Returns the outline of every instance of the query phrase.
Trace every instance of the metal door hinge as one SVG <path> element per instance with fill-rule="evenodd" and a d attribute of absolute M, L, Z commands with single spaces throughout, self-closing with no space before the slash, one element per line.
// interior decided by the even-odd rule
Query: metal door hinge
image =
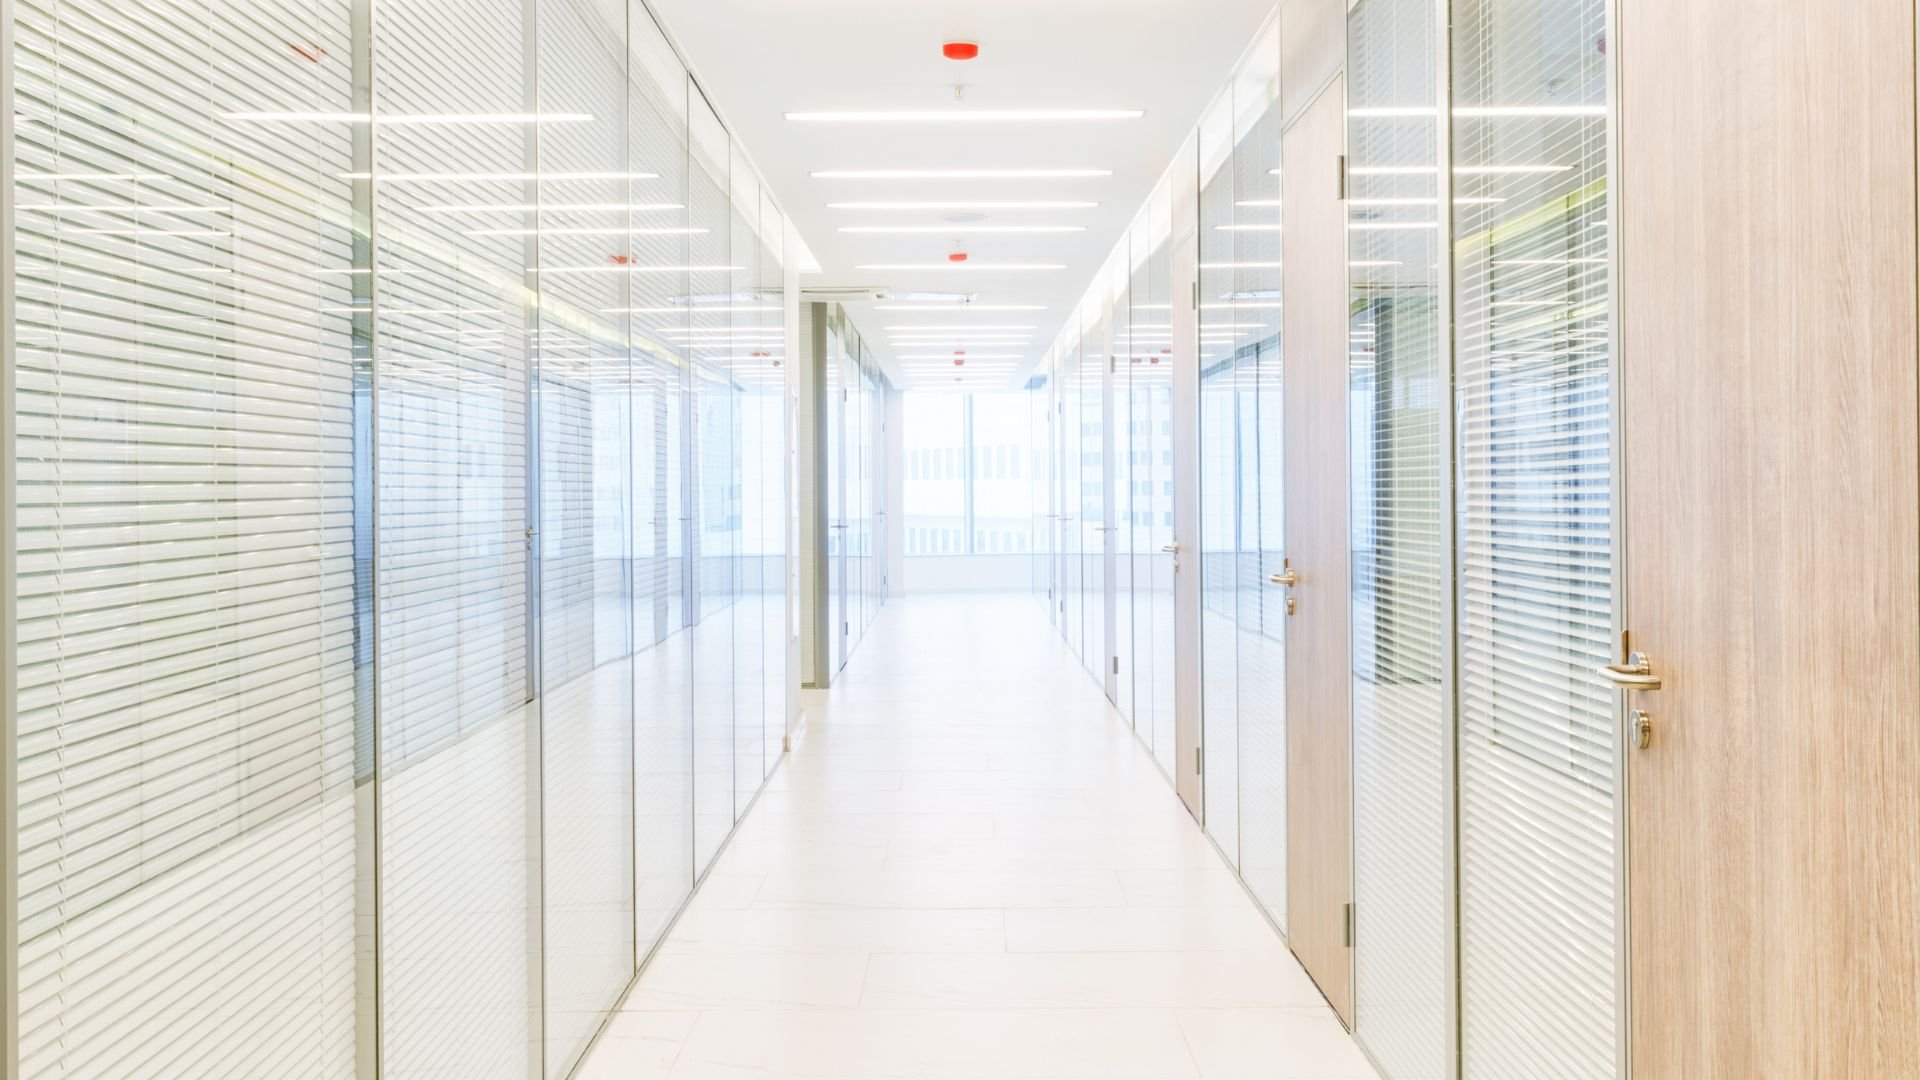
<path fill-rule="evenodd" d="M 1191 286 L 1191 294 L 1190 305 L 1192 310 L 1198 310 L 1200 302 L 1200 284 L 1196 279 Z"/>
<path fill-rule="evenodd" d="M 1196 775 L 1203 774 L 1203 747 L 1196 746 L 1194 752 L 1194 768 Z"/>
<path fill-rule="evenodd" d="M 1113 656 L 1111 662 L 1112 673 L 1116 675 L 1119 673 L 1119 661 L 1117 656 Z"/>
<path fill-rule="evenodd" d="M 1353 903 L 1349 902 L 1344 905 L 1344 943 L 1346 947 L 1353 948 L 1355 940 L 1355 912 Z"/>
<path fill-rule="evenodd" d="M 1337 157 L 1337 185 L 1338 199 L 1345 201 L 1348 197 L 1348 189 L 1349 185 L 1348 174 L 1347 156 L 1343 154 Z"/>

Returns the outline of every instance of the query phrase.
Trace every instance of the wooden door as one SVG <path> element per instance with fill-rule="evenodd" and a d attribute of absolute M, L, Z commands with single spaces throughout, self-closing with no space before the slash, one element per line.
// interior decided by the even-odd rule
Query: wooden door
<path fill-rule="evenodd" d="M 1203 582 L 1199 498 L 1199 384 L 1198 311 L 1191 302 L 1172 304 L 1173 369 L 1170 375 L 1172 480 L 1174 533 L 1179 553 L 1172 558 L 1173 586 L 1174 734 L 1175 790 L 1194 819 L 1203 819 L 1200 645 Z M 1200 256 L 1197 235 L 1190 232 L 1176 240 L 1171 261 L 1171 295 L 1176 298 L 1196 298 Z M 1198 222 L 1198 207 L 1188 212 L 1176 209 L 1175 220 Z"/>
<path fill-rule="evenodd" d="M 1911 1077 L 1920 1065 L 1920 706 L 1920 525 L 1916 524 L 1915 26 L 1913 0 L 1621 0 L 1619 11 L 1622 511 L 1629 648 L 1644 653 L 1659 689 L 1622 692 L 1651 725 L 1648 745 L 1628 750 L 1628 899 L 1631 1068 L 1637 1078 Z"/>
<path fill-rule="evenodd" d="M 1338 160 L 1344 148 L 1344 81 L 1337 78 L 1282 136 L 1282 266 L 1283 352 L 1287 383 L 1284 412 L 1284 476 L 1287 568 L 1298 580 L 1285 588 L 1292 603 L 1286 635 L 1286 682 L 1289 944 L 1332 1005 L 1351 1025 L 1351 969 L 1346 920 L 1351 894 L 1349 547 L 1347 441 L 1348 352 L 1345 208 L 1340 199 Z"/>

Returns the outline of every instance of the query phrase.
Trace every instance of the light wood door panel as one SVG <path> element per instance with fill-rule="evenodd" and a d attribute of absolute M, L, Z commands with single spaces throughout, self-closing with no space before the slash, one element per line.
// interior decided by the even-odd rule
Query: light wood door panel
<path fill-rule="evenodd" d="M 1352 1015 L 1350 950 L 1346 942 L 1346 906 L 1351 898 L 1350 644 L 1347 433 L 1348 353 L 1345 211 L 1338 191 L 1338 159 L 1344 148 L 1344 80 L 1336 79 L 1282 137 L 1283 344 L 1287 386 L 1284 410 L 1286 557 L 1299 582 L 1288 590 L 1295 604 L 1286 633 L 1288 869 L 1288 938 L 1293 951 L 1350 1027 Z"/>
<path fill-rule="evenodd" d="M 1920 937 L 1920 526 L 1916 520 L 1915 25 L 1913 0 L 1619 0 L 1623 548 L 1631 645 L 1647 654 L 1663 688 L 1628 695 L 1652 720 L 1651 745 L 1628 751 L 1628 887 L 1631 1065 L 1637 1078 L 1910 1077 L 1920 1066 Z"/>

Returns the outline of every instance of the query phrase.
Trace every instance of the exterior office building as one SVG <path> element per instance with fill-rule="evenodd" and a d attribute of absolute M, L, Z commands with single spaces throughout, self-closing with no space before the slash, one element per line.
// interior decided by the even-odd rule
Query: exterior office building
<path fill-rule="evenodd" d="M 1237 0 L 876 6 L 864 0 L 6 0 L 0 4 L 0 474 L 6 1076 L 28 1078 L 1241 1078 L 1905 1077 L 1920 1067 L 1920 290 L 1920 15 L 1911 1 Z"/>

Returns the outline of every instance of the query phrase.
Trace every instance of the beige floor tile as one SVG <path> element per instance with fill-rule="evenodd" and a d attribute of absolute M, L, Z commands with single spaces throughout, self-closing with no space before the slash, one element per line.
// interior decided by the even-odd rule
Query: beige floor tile
<path fill-rule="evenodd" d="M 1190 1080 L 1198 1075 L 1173 1014 L 1168 1010 L 1081 1009 L 1056 1011 L 776 1012 L 724 1012 L 703 1014 L 688 1039 L 672 1075 L 673 1080 L 1039 1080 Z"/>
<path fill-rule="evenodd" d="M 797 1009 L 855 1007 L 859 1002 L 868 956 L 857 953 L 764 953 L 737 955 L 664 952 L 657 954 L 627 999 L 626 1010 L 743 1009 Z"/>
<path fill-rule="evenodd" d="M 861 1002 L 863 1008 L 969 1008 L 1014 1007 L 1040 1009 L 1092 1007 L 1198 1007 L 1315 1006 L 1324 999 L 1292 958 L 1269 951 L 1251 952 L 1215 950 L 1183 952 L 1048 953 L 984 955 L 888 955 L 872 957 Z"/>
<path fill-rule="evenodd" d="M 1177 1014 L 1202 1075 L 1210 1080 L 1233 1080 L 1240 1077 L 1267 1077 L 1276 1080 L 1374 1080 L 1376 1074 L 1353 1040 L 1329 1010 L 1323 1009 L 1180 1009 Z"/>
<path fill-rule="evenodd" d="M 666 1080 L 699 1013 L 691 1011 L 626 1011 L 613 1015 L 589 1056 L 570 1080 Z"/>
<path fill-rule="evenodd" d="M 850 952 L 863 955 L 875 952 L 1002 952 L 1007 948 L 1003 912 L 993 909 L 933 910 L 861 908 L 857 909 L 723 910 L 690 912 L 680 920 L 662 951 L 687 954 Z"/>
<path fill-rule="evenodd" d="M 1276 951 L 1290 958 L 1284 942 L 1264 917 L 1251 908 L 1126 907 L 1086 909 L 1018 909 L 1005 911 L 1007 947 L 1012 952 L 1202 951 L 1219 949 Z"/>
<path fill-rule="evenodd" d="M 754 901 L 753 907 L 929 908 L 1088 907 L 1125 905 L 1124 896 L 1113 872 L 1097 870 L 1009 871 L 988 873 L 959 870 L 906 870 L 870 872 L 806 872 L 769 874 Z"/>

